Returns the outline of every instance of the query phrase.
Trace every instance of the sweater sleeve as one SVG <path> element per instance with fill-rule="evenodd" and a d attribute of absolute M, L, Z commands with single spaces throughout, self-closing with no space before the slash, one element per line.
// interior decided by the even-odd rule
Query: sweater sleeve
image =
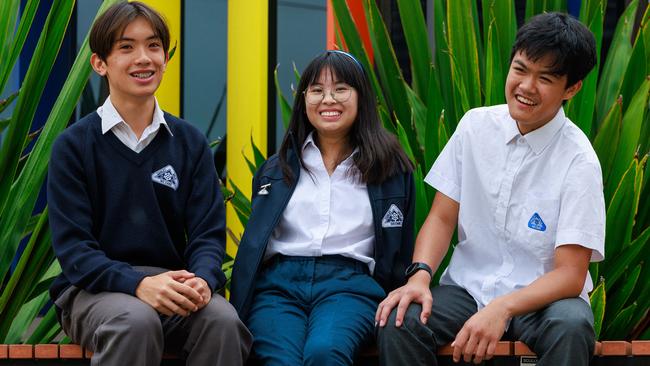
<path fill-rule="evenodd" d="M 188 242 L 185 252 L 185 257 L 188 264 L 188 270 L 192 272 L 197 276 L 205 280 L 213 291 L 224 286 L 226 281 L 225 275 L 221 268 L 225 250 L 225 209 L 219 182 L 208 145 L 204 138 L 202 149 L 192 175 L 191 190 L 186 207 L 185 224 L 187 232 Z"/>
<path fill-rule="evenodd" d="M 100 244 L 93 234 L 93 210 L 88 189 L 88 176 L 84 168 L 83 136 L 66 133 L 57 140 L 53 147 L 49 170 L 47 189 L 50 225 L 54 252 L 61 265 L 63 274 L 70 283 L 91 293 L 106 292 L 120 292 L 135 295 L 135 290 L 145 275 L 133 269 L 130 264 L 110 259 L 102 250 Z M 74 132 L 83 132 L 80 128 Z"/>

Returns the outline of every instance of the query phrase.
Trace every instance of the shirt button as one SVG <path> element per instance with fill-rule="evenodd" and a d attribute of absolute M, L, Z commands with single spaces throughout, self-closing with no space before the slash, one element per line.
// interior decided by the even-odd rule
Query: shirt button
<path fill-rule="evenodd" d="M 522 144 L 526 142 L 525 138 L 521 138 L 517 141 L 521 144 Z"/>

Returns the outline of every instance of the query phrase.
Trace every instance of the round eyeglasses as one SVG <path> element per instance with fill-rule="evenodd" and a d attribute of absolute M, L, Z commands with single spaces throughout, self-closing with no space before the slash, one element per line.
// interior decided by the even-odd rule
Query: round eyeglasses
<path fill-rule="evenodd" d="M 326 90 L 321 87 L 313 87 L 303 91 L 307 103 L 314 105 L 320 104 L 324 99 L 326 94 Z M 353 87 L 347 86 L 338 86 L 333 89 L 328 90 L 329 94 L 333 100 L 339 103 L 344 103 L 351 97 Z"/>

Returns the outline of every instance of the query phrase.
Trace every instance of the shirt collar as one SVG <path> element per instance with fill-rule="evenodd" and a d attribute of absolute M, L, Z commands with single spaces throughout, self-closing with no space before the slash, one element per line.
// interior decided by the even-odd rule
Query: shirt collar
<path fill-rule="evenodd" d="M 319 154 L 320 156 L 320 150 L 317 145 L 316 145 L 313 137 L 314 131 L 311 131 L 305 140 L 302 146 L 302 149 L 303 153 L 309 148 L 314 148 Z M 351 165 L 353 162 L 352 158 L 355 154 L 359 152 L 359 148 L 355 147 L 351 154 L 345 159 L 340 163 L 344 166 L 346 166 Z"/>
<path fill-rule="evenodd" d="M 104 134 L 120 123 L 126 123 L 117 110 L 111 101 L 109 95 L 103 105 L 99 107 L 97 111 L 101 119 L 102 134 Z M 170 135 L 173 136 L 172 132 L 164 117 L 164 113 L 159 106 L 157 99 L 154 98 L 155 106 L 151 126 L 154 130 L 157 126 L 162 125 L 166 128 Z"/>
<path fill-rule="evenodd" d="M 564 126 L 566 118 L 562 106 L 551 120 L 541 127 L 526 134 L 525 139 L 535 154 L 538 154 L 544 150 L 550 143 L 556 133 Z M 516 136 L 522 136 L 517 126 L 517 122 L 508 115 L 510 123 L 507 124 L 505 136 L 505 143 L 509 144 Z"/>

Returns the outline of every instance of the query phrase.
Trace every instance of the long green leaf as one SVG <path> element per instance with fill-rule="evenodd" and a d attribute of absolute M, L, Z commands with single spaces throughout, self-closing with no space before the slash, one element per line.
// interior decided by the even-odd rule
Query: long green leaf
<path fill-rule="evenodd" d="M 279 103 L 280 103 L 282 119 L 283 123 L 285 129 L 287 129 L 291 118 L 292 108 L 286 98 L 282 93 L 279 83 L 278 76 L 278 67 L 276 67 L 274 71 L 274 82 Z"/>
<path fill-rule="evenodd" d="M 61 328 L 57 320 L 56 316 L 55 307 L 52 305 L 37 327 L 29 338 L 25 343 L 32 344 L 36 344 L 49 343 L 61 332 Z"/>
<path fill-rule="evenodd" d="M 47 80 L 43 75 L 48 75 L 52 68 L 65 34 L 66 28 L 74 7 L 74 1 L 67 1 L 55 0 L 48 15 L 25 77 L 12 117 L 12 121 L 5 132 L 4 140 L 0 150 L 0 214 L 2 213 L 13 181 L 21 154 L 31 126 L 34 115 Z M 0 272 L 0 280 L 3 278 Z"/>
<path fill-rule="evenodd" d="M 634 22 L 634 18 L 638 4 L 638 0 L 632 0 L 620 18 L 616 27 L 609 50 L 598 85 L 596 109 L 596 122 L 602 121 L 608 111 L 609 106 L 618 98 L 620 88 L 624 78 L 625 72 L 632 50 L 632 46 L 630 42 Z"/>
<path fill-rule="evenodd" d="M 446 14 L 446 1 L 442 0 L 434 0 L 434 17 L 435 55 L 435 69 L 440 85 L 441 94 L 442 94 L 447 117 L 447 121 L 452 121 L 449 125 L 453 130 L 462 113 L 459 109 L 457 112 L 454 103 L 454 99 L 452 82 L 450 75 L 452 74 L 448 40 Z"/>
<path fill-rule="evenodd" d="M 16 250 L 18 243 L 31 214 L 32 209 L 45 176 L 52 145 L 54 140 L 67 124 L 89 76 L 91 68 L 89 64 L 90 52 L 86 38 L 83 44 L 60 93 L 53 107 L 41 133 L 20 174 L 11 188 L 9 204 L 7 204 L 0 219 L 0 268 L 0 278 L 4 278 L 8 270 L 8 265 Z M 70 8 L 60 5 L 55 8 L 54 4 L 49 16 L 55 17 L 69 17 Z M 101 4 L 100 13 L 118 0 L 106 0 Z M 55 1 L 55 5 L 60 3 Z"/>
<path fill-rule="evenodd" d="M 369 24 L 370 32 L 370 36 L 375 54 L 375 61 L 377 69 L 389 109 L 392 110 L 399 120 L 408 123 L 411 119 L 411 113 L 408 103 L 406 103 L 408 96 L 404 79 L 387 31 L 381 17 L 375 1 L 364 0 L 366 15 Z M 413 130 L 408 126 L 403 126 L 411 135 Z"/>
<path fill-rule="evenodd" d="M 596 339 L 600 339 L 600 334 L 602 327 L 605 313 L 606 301 L 606 297 L 605 286 L 603 281 L 601 281 L 591 294 L 590 299 L 591 307 L 593 312 L 594 318 L 594 327 Z"/>
<path fill-rule="evenodd" d="M 650 88 L 650 78 L 646 78 L 637 91 L 629 105 L 628 110 L 624 112 L 622 126 L 620 141 L 613 161 L 612 171 L 606 179 L 606 184 L 605 195 L 606 199 L 612 198 L 613 191 L 616 187 L 615 184 L 619 182 L 629 164 L 629 162 L 634 156 L 639 140 L 641 125 L 644 119 L 644 115 L 647 111 L 648 95 Z M 623 102 L 625 106 L 625 98 Z"/>
<path fill-rule="evenodd" d="M 426 100 L 428 95 L 430 64 L 431 66 L 431 56 L 429 48 L 427 30 L 421 4 L 419 0 L 397 0 L 400 17 L 408 49 L 411 62 L 412 79 L 413 79 L 412 85 L 414 90 L 422 100 Z"/>
<path fill-rule="evenodd" d="M 644 253 L 644 249 L 649 248 L 648 243 L 650 239 L 650 226 L 639 236 L 622 252 L 617 256 L 613 256 L 611 260 L 607 259 L 607 266 L 604 266 L 603 271 L 603 276 L 606 280 L 608 289 L 616 283 L 625 273 L 630 266 L 639 262 L 641 257 L 640 253 Z"/>
<path fill-rule="evenodd" d="M 638 163 L 637 159 L 633 159 L 627 170 L 621 180 L 607 209 L 606 216 L 606 232 L 605 247 L 607 252 L 607 256 L 617 256 L 622 248 L 626 247 L 630 243 L 636 207 L 635 196 L 636 198 L 635 189 L 636 174 Z"/>
<path fill-rule="evenodd" d="M 634 95 L 641 86 L 644 81 L 643 77 L 650 75 L 650 49 L 650 4 L 646 7 L 644 17 L 640 25 L 638 33 L 629 60 L 620 92 L 623 96 L 623 111 L 626 112 L 633 102 L 630 96 Z"/>
<path fill-rule="evenodd" d="M 331 0 L 332 7 L 334 11 L 334 15 L 343 35 L 344 40 L 351 53 L 361 62 L 369 76 L 373 90 L 378 99 L 380 105 L 386 105 L 386 101 L 378 80 L 373 70 L 373 66 L 370 62 L 367 52 L 364 47 L 355 24 L 350 14 L 349 9 L 345 0 Z"/>
<path fill-rule="evenodd" d="M 593 147 L 598 157 L 601 164 L 602 173 L 604 177 L 609 176 L 615 155 L 619 142 L 622 123 L 622 98 L 618 98 L 613 104 L 608 113 L 605 117 L 600 129 L 593 142 Z"/>
<path fill-rule="evenodd" d="M 620 312 L 609 324 L 605 330 L 603 339 L 613 340 L 614 339 L 623 339 L 626 335 L 630 331 L 632 326 L 631 321 L 637 308 L 637 303 L 633 303 L 627 307 Z"/>
<path fill-rule="evenodd" d="M 39 290 L 37 294 L 31 294 L 30 297 L 22 307 L 12 322 L 11 327 L 4 342 L 10 344 L 15 343 L 20 343 L 24 341 L 34 321 L 39 313 L 50 300 L 49 293 L 46 286 Z M 53 261 L 43 277 L 53 279 L 53 276 L 56 276 L 61 273 L 61 267 L 57 261 Z"/>
<path fill-rule="evenodd" d="M 604 12 L 605 0 L 583 0 L 580 20 L 590 29 L 594 36 L 596 43 L 596 48 L 597 62 L 595 68 L 584 78 L 581 90 L 570 100 L 567 106 L 567 115 L 587 136 L 591 136 L 592 132 L 593 118 L 596 99 L 596 91 L 600 61 L 601 47 L 603 32 Z"/>
<path fill-rule="evenodd" d="M 447 7 L 447 16 L 449 40 L 449 47 L 450 53 L 453 59 L 452 66 L 452 79 L 461 81 L 467 95 L 468 107 L 473 108 L 481 105 L 481 91 L 478 43 L 476 37 L 476 31 L 473 20 L 477 15 L 472 13 L 472 7 L 469 0 L 456 0 L 448 2 Z"/>
<path fill-rule="evenodd" d="M 20 2 L 19 0 L 6 0 L 0 3 L 0 80 L 7 78 L 10 71 L 6 71 L 6 69 L 10 69 L 9 64 L 10 64 L 9 57 L 10 51 L 12 47 L 14 30 L 15 24 L 18 14 Z M 4 89 L 4 83 L 0 82 L 0 94 Z M 13 68 L 13 63 L 10 67 Z"/>
<path fill-rule="evenodd" d="M 2 53 L 9 51 L 8 57 L 0 57 L 0 85 L 0 92 L 4 90 L 10 74 L 14 66 L 23 47 L 40 2 L 37 0 L 28 0 L 23 9 L 22 16 L 14 37 L 13 42 L 5 51 L 0 51 Z M 10 25 L 13 25 L 13 21 L 10 20 Z M 21 1 L 11 1 L 15 3 Z M 9 30 L 13 32 L 13 27 Z"/>
<path fill-rule="evenodd" d="M 514 40 L 517 28 L 513 1 L 495 0 L 491 0 L 483 3 L 483 21 L 486 56 L 486 65 L 483 79 L 485 87 L 485 105 L 505 104 L 505 97 L 504 93 L 506 76 L 508 72 L 510 60 L 510 53 Z"/>
<path fill-rule="evenodd" d="M 643 265 L 638 264 L 626 277 L 620 288 L 616 288 L 615 291 L 607 291 L 610 295 L 606 313 L 607 318 L 613 317 L 621 311 L 635 288 Z"/>

